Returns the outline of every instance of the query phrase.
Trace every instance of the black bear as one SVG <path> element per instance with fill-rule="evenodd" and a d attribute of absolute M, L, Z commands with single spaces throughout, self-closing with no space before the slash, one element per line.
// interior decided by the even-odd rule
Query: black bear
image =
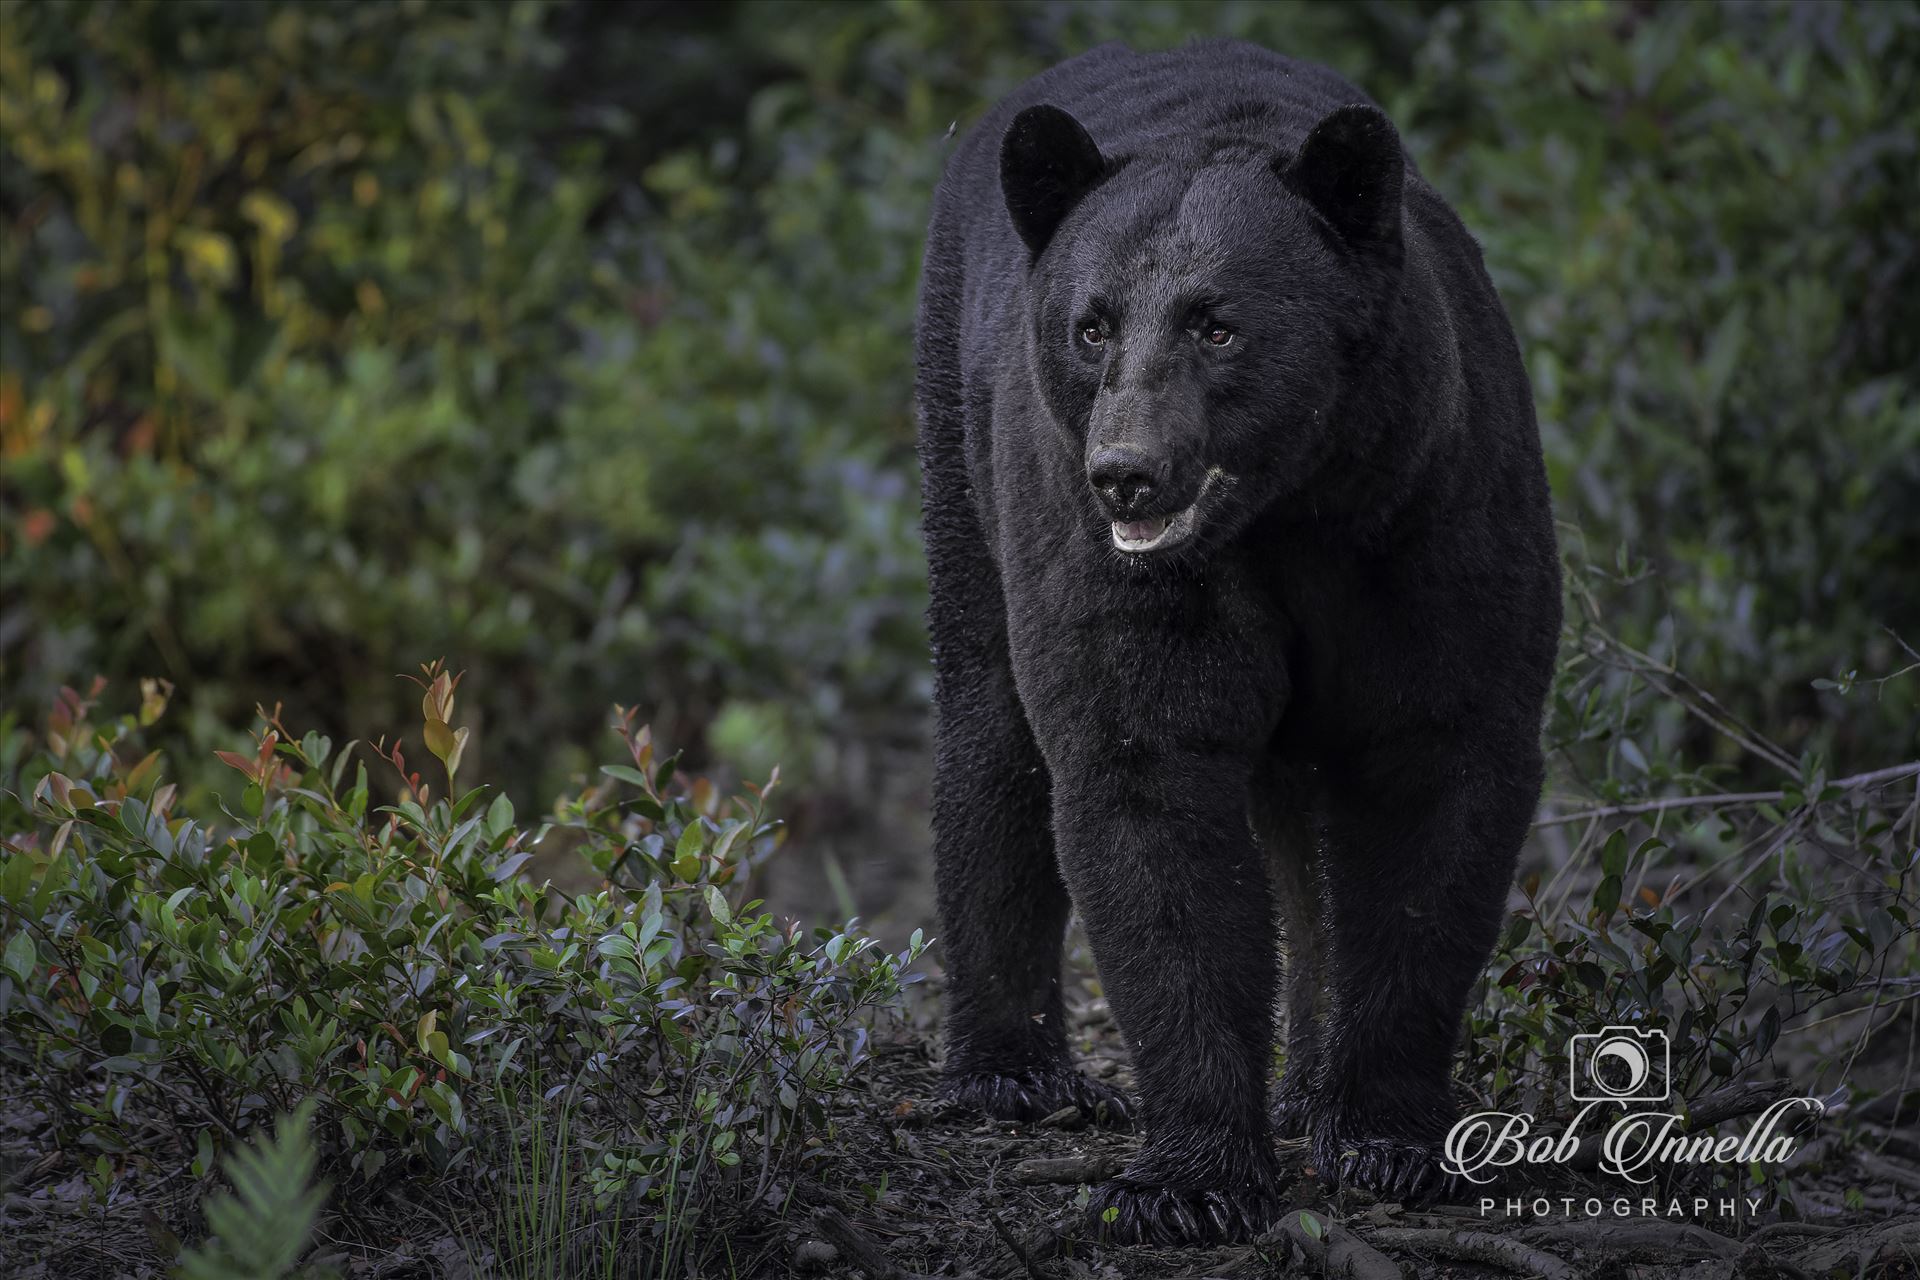
<path fill-rule="evenodd" d="M 950 156 L 931 218 L 915 342 L 937 710 L 934 827 L 948 989 L 943 1089 L 995 1116 L 1032 1119 L 1071 1105 L 1106 1123 L 1144 1123 L 1139 1155 L 1091 1204 L 1110 1239 L 1174 1242 L 1241 1238 L 1270 1224 L 1277 1207 L 1274 1132 L 1308 1136 L 1325 1174 L 1409 1200 L 1443 1187 L 1438 1148 L 1455 1114 L 1449 1071 L 1470 989 L 1488 956 L 1542 779 L 1541 720 L 1560 628 L 1559 564 L 1537 425 L 1517 343 L 1471 236 L 1404 154 L 1396 128 L 1368 97 L 1331 71 L 1243 43 L 1214 42 L 1148 55 L 1110 44 L 1042 73 L 988 112 Z M 1070 909 L 1077 909 L 1135 1068 L 1142 1110 L 1072 1066 L 1063 1017 L 1059 953 Z M 1269 1107 L 1280 936 L 1287 955 L 1285 1074 Z"/>

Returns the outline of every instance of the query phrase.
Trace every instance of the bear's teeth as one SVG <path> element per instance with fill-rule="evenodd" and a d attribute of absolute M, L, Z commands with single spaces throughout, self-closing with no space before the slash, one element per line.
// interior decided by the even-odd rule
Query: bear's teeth
<path fill-rule="evenodd" d="M 1148 543 L 1153 541 L 1166 531 L 1169 521 L 1165 517 L 1142 520 L 1113 522 L 1113 529 L 1117 539 L 1124 543 L 1135 544 Z"/>

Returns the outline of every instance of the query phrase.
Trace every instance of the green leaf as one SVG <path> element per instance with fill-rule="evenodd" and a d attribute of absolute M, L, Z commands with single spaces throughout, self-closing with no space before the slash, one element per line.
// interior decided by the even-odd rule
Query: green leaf
<path fill-rule="evenodd" d="M 672 866 L 674 873 L 683 880 L 690 882 L 698 878 L 704 841 L 704 829 L 697 819 L 688 824 L 683 830 L 677 844 Z"/>
<path fill-rule="evenodd" d="M 37 962 L 37 948 L 30 934 L 22 928 L 9 939 L 0 963 L 23 987 L 28 986 Z"/>
<path fill-rule="evenodd" d="M 1890 946 L 1895 935 L 1895 927 L 1891 916 L 1884 906 L 1874 905 L 1867 919 L 1868 932 L 1876 952 L 1884 951 Z"/>
<path fill-rule="evenodd" d="M 1616 873 L 1608 873 L 1596 887 L 1592 899 L 1593 908 L 1599 918 L 1603 921 L 1612 916 L 1619 904 L 1622 887 L 1621 876 Z"/>
<path fill-rule="evenodd" d="M 204 1177 L 213 1171 L 215 1155 L 211 1129 L 204 1127 L 198 1130 L 196 1137 L 196 1154 L 191 1166 L 191 1172 L 197 1178 Z"/>
<path fill-rule="evenodd" d="M 484 827 L 490 841 L 497 841 L 514 826 L 515 811 L 510 799 L 503 793 L 495 798 L 487 810 Z"/>
<path fill-rule="evenodd" d="M 1628 860 L 1626 831 L 1621 829 L 1615 831 L 1605 842 L 1600 855 L 1600 863 L 1604 876 L 1620 877 L 1625 871 Z"/>
<path fill-rule="evenodd" d="M 443 720 L 430 718 L 425 721 L 423 735 L 428 749 L 444 763 L 455 747 L 455 735 L 449 724 Z"/>

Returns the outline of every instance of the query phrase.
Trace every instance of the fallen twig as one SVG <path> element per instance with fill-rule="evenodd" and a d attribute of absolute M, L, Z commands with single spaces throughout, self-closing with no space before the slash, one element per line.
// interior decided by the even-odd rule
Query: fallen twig
<path fill-rule="evenodd" d="M 1549 1280 L 1580 1280 L 1582 1273 L 1557 1257 L 1511 1237 L 1487 1232 L 1412 1228 L 1385 1228 L 1369 1233 L 1368 1242 L 1380 1247 L 1403 1249 L 1465 1261 L 1481 1262 Z"/>
<path fill-rule="evenodd" d="M 1691 1105 L 1683 1117 L 1682 1132 L 1692 1134 L 1730 1120 L 1760 1113 L 1792 1089 L 1791 1081 L 1762 1081 L 1734 1085 L 1715 1091 Z M 1601 1133 L 1583 1137 L 1568 1161 L 1568 1168 L 1588 1173 L 1598 1167 L 1605 1135 Z"/>
<path fill-rule="evenodd" d="M 1835 1238 L 1824 1239 L 1796 1257 L 1796 1263 L 1809 1271 L 1823 1275 L 1837 1268 L 1864 1271 L 1876 1260 L 1896 1258 L 1920 1249 L 1920 1220 L 1905 1218 L 1865 1231 L 1844 1233 Z"/>
<path fill-rule="evenodd" d="M 1854 1158 L 1858 1164 L 1876 1177 L 1909 1190 L 1920 1190 L 1920 1171 L 1871 1153 L 1860 1151 L 1855 1153 Z"/>
<path fill-rule="evenodd" d="M 1840 1233 L 1842 1228 L 1821 1224 L 1793 1221 L 1782 1221 L 1764 1225 L 1745 1238 L 1746 1244 L 1755 1245 L 1786 1236 L 1810 1236 L 1825 1237 Z"/>
<path fill-rule="evenodd" d="M 1051 1280 L 1030 1252 L 1018 1241 L 1002 1222 L 997 1214 L 988 1213 L 988 1220 L 994 1231 L 1021 1264 L 1031 1280 Z"/>
<path fill-rule="evenodd" d="M 1895 1130 L 1863 1123 L 1862 1131 L 1875 1144 L 1878 1152 L 1900 1156 L 1911 1161 L 1920 1162 L 1920 1140 Z"/>
<path fill-rule="evenodd" d="M 1323 1274 L 1336 1280 L 1402 1280 L 1402 1273 L 1395 1263 L 1349 1230 L 1332 1224 L 1323 1216 L 1302 1211 L 1287 1215 L 1281 1225 L 1281 1231 Z M 1310 1218 L 1316 1226 L 1311 1232 L 1305 1223 Z"/>
<path fill-rule="evenodd" d="M 1115 1178 L 1123 1169 L 1124 1163 L 1119 1157 L 1102 1153 L 1092 1153 L 1086 1155 L 1052 1158 L 1038 1158 L 1022 1161 L 1013 1168 L 1014 1181 L 1026 1185 L 1099 1183 Z"/>

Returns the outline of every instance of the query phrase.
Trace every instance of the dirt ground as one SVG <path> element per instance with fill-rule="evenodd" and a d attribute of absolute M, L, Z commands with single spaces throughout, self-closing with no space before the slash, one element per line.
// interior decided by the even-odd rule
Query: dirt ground
<path fill-rule="evenodd" d="M 829 1174 L 802 1195 L 809 1212 L 789 1216 L 787 1274 L 884 1277 L 974 1276 L 984 1280 L 1132 1280 L 1153 1277 L 1260 1277 L 1296 1274 L 1372 1277 L 1688 1277 L 1692 1280 L 1770 1276 L 1912 1277 L 1920 1274 L 1920 1097 L 1910 1093 L 1904 1116 L 1885 1104 L 1855 1115 L 1837 1114 L 1799 1150 L 1793 1178 L 1804 1222 L 1774 1204 L 1738 1219 L 1567 1217 L 1558 1204 L 1564 1196 L 1615 1198 L 1626 1184 L 1568 1172 L 1559 1183 L 1495 1187 L 1489 1195 L 1554 1198 L 1550 1216 L 1483 1217 L 1476 1201 L 1413 1212 L 1360 1195 L 1329 1192 L 1297 1145 L 1282 1149 L 1294 1177 L 1282 1229 L 1255 1245 L 1203 1250 L 1102 1247 L 1082 1218 L 1083 1179 L 1098 1179 L 1124 1162 L 1136 1139 L 1091 1129 L 987 1123 L 933 1101 L 937 1073 L 922 1033 L 890 1041 L 877 1055 L 864 1106 L 841 1126 Z M 1085 1067 L 1125 1087 L 1131 1082 L 1117 1032 L 1097 1001 L 1076 1012 Z M 1305 1212 L 1321 1225 L 1318 1235 L 1301 1220 Z"/>
<path fill-rule="evenodd" d="M 1804 1141 L 1791 1166 L 1796 1208 L 1768 1202 L 1756 1214 L 1734 1218 L 1568 1217 L 1557 1205 L 1548 1216 L 1483 1217 L 1475 1203 L 1413 1210 L 1327 1189 L 1297 1145 L 1282 1149 L 1293 1176 L 1281 1228 L 1256 1244 L 1204 1251 L 1103 1246 L 1081 1212 L 1088 1185 L 1122 1166 L 1137 1138 L 1081 1127 L 1076 1119 L 1033 1125 L 987 1122 L 937 1101 L 936 997 L 918 997 L 912 1020 L 880 1037 L 860 1083 L 841 1098 L 831 1131 L 818 1137 L 797 1175 L 730 1236 L 674 1276 L 916 1279 L 1077 1280 L 1325 1275 L 1368 1278 L 1537 1276 L 1613 1280 L 1920 1276 L 1920 1091 L 1884 1093 L 1873 1102 L 1833 1113 Z M 89 1194 L 85 1167 L 52 1149 L 38 1112 L 0 1104 L 0 1276 L 8 1280 L 140 1280 L 166 1274 L 176 1237 L 194 1222 L 185 1175 L 132 1175 L 104 1208 Z M 332 1202 L 313 1257 L 353 1280 L 481 1280 L 520 1273 L 489 1266 L 468 1221 L 462 1226 L 431 1186 L 385 1187 L 378 1203 Z M 1073 1011 L 1085 1069 L 1126 1089 L 1132 1080 L 1117 1030 L 1098 999 Z M 1493 1195 L 1613 1197 L 1625 1186 L 1563 1171 L 1558 1183 L 1494 1188 Z"/>

